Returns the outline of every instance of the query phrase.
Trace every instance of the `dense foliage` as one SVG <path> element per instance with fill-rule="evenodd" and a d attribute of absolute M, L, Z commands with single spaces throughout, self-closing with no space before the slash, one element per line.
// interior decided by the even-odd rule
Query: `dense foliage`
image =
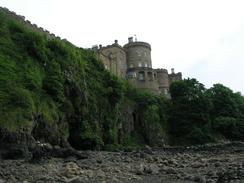
<path fill-rule="evenodd" d="M 170 88 L 171 100 L 135 89 L 127 82 L 119 79 L 107 71 L 92 51 L 78 48 L 68 42 L 57 39 L 50 39 L 44 34 L 33 31 L 27 26 L 0 10 L 0 131 L 12 133 L 29 133 L 37 140 L 60 145 L 67 141 L 74 147 L 78 149 L 92 149 L 102 147 L 106 149 L 125 146 L 136 146 L 144 144 L 159 145 L 166 143 L 179 144 L 194 144 L 212 142 L 219 140 L 244 140 L 244 98 L 240 93 L 236 93 L 221 84 L 217 84 L 208 90 L 195 79 L 188 79 L 172 83 Z M 4 136 L 0 133 L 0 142 Z"/>
<path fill-rule="evenodd" d="M 168 124 L 169 128 L 169 132 L 171 135 L 174 143 L 193 144 L 212 142 L 220 140 L 244 140 L 244 112 L 243 108 L 244 104 L 244 97 L 240 93 L 236 93 L 221 84 L 216 84 L 209 89 L 207 89 L 195 79 L 186 79 L 186 80 L 174 82 L 170 88 L 172 99 L 171 110 L 169 115 L 170 117 Z"/>

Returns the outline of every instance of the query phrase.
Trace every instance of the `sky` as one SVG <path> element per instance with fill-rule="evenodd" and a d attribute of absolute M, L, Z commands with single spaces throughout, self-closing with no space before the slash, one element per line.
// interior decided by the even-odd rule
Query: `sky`
<path fill-rule="evenodd" d="M 152 64 L 153 68 L 165 68 L 169 70 L 174 67 L 176 72 L 182 72 L 184 78 L 195 78 L 202 83 L 208 88 L 217 83 L 221 83 L 230 88 L 235 92 L 240 92 L 244 94 L 244 0 L 0 0 L 0 6 L 5 7 L 19 14 L 24 16 L 33 23 L 59 36 L 68 40 L 77 46 L 85 48 L 89 48 L 97 44 L 108 45 L 113 43 L 116 38 L 122 46 L 127 43 L 128 37 L 136 35 L 138 41 L 148 42 L 152 48 Z"/>

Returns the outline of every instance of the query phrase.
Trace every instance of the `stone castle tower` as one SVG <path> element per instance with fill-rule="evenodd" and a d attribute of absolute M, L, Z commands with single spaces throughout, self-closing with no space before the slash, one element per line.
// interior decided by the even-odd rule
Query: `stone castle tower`
<path fill-rule="evenodd" d="M 172 81 L 178 80 L 182 80 L 182 73 L 175 73 L 173 68 L 170 75 L 166 69 L 152 69 L 151 50 L 151 45 L 145 42 L 133 41 L 133 37 L 129 37 L 127 45 L 126 43 L 123 47 L 119 45 L 117 40 L 111 45 L 104 47 L 101 45 L 92 47 L 98 54 L 98 58 L 102 61 L 104 65 L 107 70 L 121 78 L 126 79 L 131 83 L 137 88 L 151 92 L 155 94 L 160 94 L 169 97 L 169 87 Z"/>

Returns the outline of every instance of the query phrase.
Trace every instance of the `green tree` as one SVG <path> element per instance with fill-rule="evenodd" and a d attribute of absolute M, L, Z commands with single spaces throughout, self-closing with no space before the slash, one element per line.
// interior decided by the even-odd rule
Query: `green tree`
<path fill-rule="evenodd" d="M 232 90 L 225 86 L 221 84 L 215 84 L 209 89 L 208 89 L 206 93 L 212 102 L 213 106 L 212 111 L 211 110 L 212 117 L 224 116 L 227 117 L 238 117 L 240 114 L 240 110 L 239 112 L 238 106 L 235 95 Z"/>
<path fill-rule="evenodd" d="M 206 138 L 203 138 L 203 133 L 195 133 L 195 131 L 208 131 L 207 129 L 209 126 L 209 112 L 211 108 L 211 103 L 205 94 L 206 89 L 203 84 L 199 83 L 196 79 L 185 79 L 185 80 L 173 82 L 170 87 L 170 91 L 172 99 L 171 104 L 170 115 L 168 125 L 170 135 L 174 138 L 181 141 L 183 143 L 203 143 L 203 141 L 207 141 L 211 139 L 207 138 L 208 134 L 205 135 Z M 196 134 L 200 134 L 202 140 L 196 141 Z M 179 143 L 181 142 L 176 142 Z"/>

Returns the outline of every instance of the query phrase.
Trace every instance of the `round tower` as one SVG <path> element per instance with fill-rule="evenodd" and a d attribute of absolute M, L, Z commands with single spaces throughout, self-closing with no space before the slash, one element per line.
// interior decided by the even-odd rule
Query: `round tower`
<path fill-rule="evenodd" d="M 152 67 L 151 60 L 151 45 L 145 42 L 133 42 L 133 37 L 129 38 L 129 42 L 125 45 L 124 46 L 125 51 L 126 49 L 127 60 L 127 64 L 128 68 L 132 68 L 141 67 L 151 68 Z"/>
<path fill-rule="evenodd" d="M 158 84 L 156 71 L 153 70 L 151 64 L 151 48 L 150 44 L 143 42 L 133 42 L 133 38 L 129 38 L 129 42 L 124 46 L 124 49 L 126 53 L 127 63 L 127 78 L 136 88 L 144 90 L 151 92 L 155 94 L 159 94 L 159 88 Z"/>

